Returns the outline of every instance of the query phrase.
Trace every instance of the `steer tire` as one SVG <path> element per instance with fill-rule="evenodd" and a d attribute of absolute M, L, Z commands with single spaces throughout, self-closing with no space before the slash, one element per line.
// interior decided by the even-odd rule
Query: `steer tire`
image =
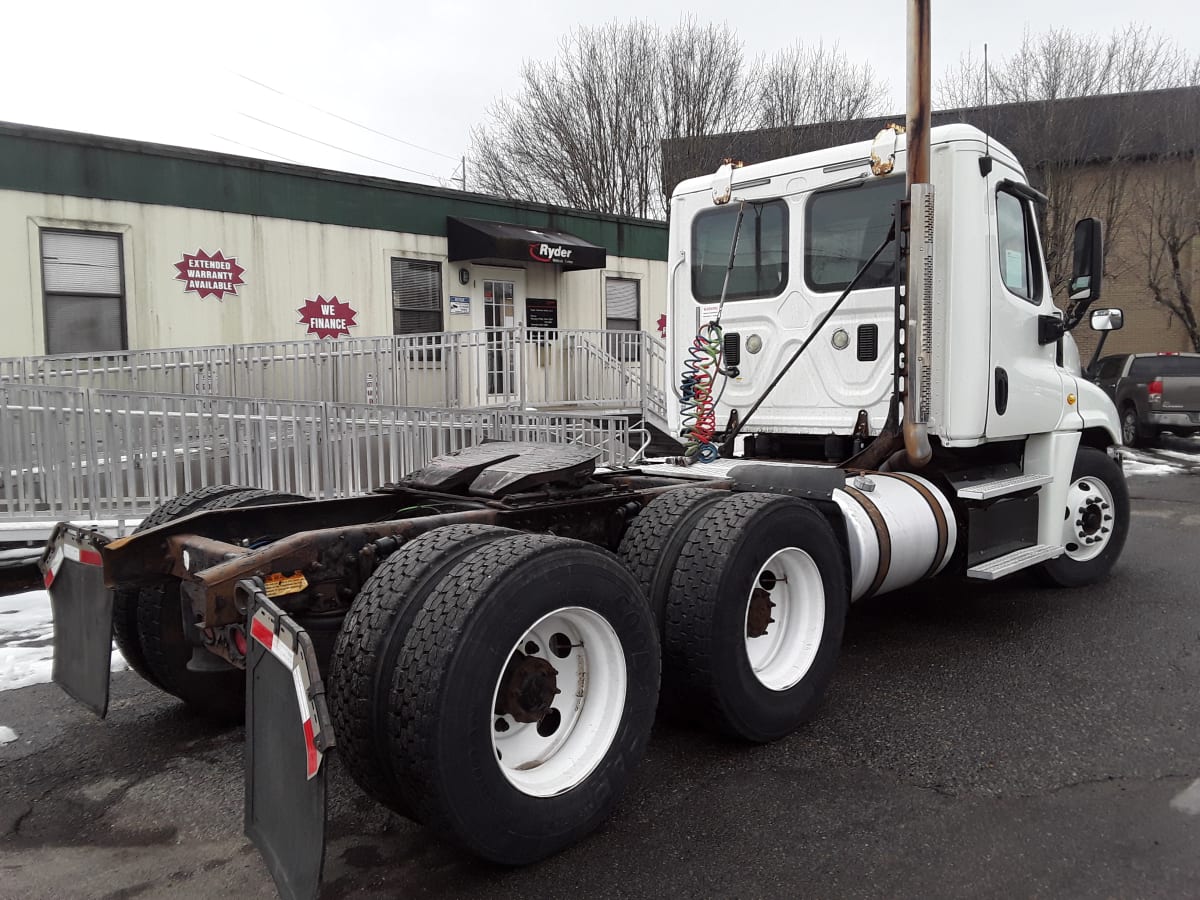
<path fill-rule="evenodd" d="M 554 536 L 524 534 L 487 543 L 460 561 L 424 601 L 406 637 L 392 679 L 388 719 L 393 771 L 414 816 L 440 835 L 492 862 L 520 866 L 540 860 L 587 836 L 610 815 L 645 749 L 653 721 L 659 682 L 659 652 L 655 624 L 640 588 L 612 554 L 589 544 Z M 552 649 L 563 667 L 553 705 L 540 720 L 513 727 L 513 734 L 559 742 L 510 756 L 507 768 L 496 744 L 510 728 L 500 728 L 502 697 L 526 697 L 511 683 L 512 663 L 541 655 L 540 663 L 555 666 Z M 536 628 L 559 628 L 542 644 L 529 640 Z M 562 732 L 541 730 L 562 709 Z M 529 787 L 528 779 L 548 778 L 545 790 Z M 567 616 L 587 626 L 558 626 Z"/>
<path fill-rule="evenodd" d="M 113 628 L 114 638 L 119 650 L 131 669 L 147 681 L 160 688 L 165 688 L 147 665 L 145 655 L 138 636 L 137 623 L 139 590 L 135 587 L 113 591 Z M 239 486 L 218 485 L 198 489 L 170 499 L 159 506 L 135 528 L 134 533 L 141 532 L 195 512 L 208 503 L 225 496 L 247 490 Z"/>
<path fill-rule="evenodd" d="M 850 598 L 840 546 L 828 521 L 813 505 L 799 499 L 766 493 L 732 494 L 711 508 L 691 532 L 676 567 L 667 604 L 664 649 L 664 685 L 692 717 L 730 735 L 756 743 L 784 737 L 814 715 L 835 669 Z M 767 585 L 772 619 L 758 636 L 749 635 L 756 594 Z M 774 647 L 776 652 L 757 669 L 750 656 L 762 647 Z M 751 644 L 768 637 L 768 644 Z"/>
<path fill-rule="evenodd" d="M 442 527 L 422 534 L 388 556 L 363 586 L 342 623 L 333 648 L 327 682 L 327 698 L 338 743 L 338 752 L 353 779 L 367 794 L 397 812 L 409 815 L 393 779 L 387 735 L 387 715 L 393 670 L 410 625 L 428 594 L 463 557 L 491 541 L 518 533 L 514 530 L 485 525 L 466 524 Z"/>
<path fill-rule="evenodd" d="M 1107 576 L 1119 558 L 1127 538 L 1131 516 L 1128 489 L 1121 466 L 1104 451 L 1088 446 L 1081 446 L 1078 450 L 1073 468 L 1064 521 L 1064 541 L 1067 549 L 1062 555 L 1041 565 L 1037 573 L 1045 584 L 1057 587 L 1078 587 L 1093 583 Z M 1071 540 L 1070 526 L 1082 512 L 1072 500 L 1090 494 L 1096 497 L 1097 491 L 1074 492 L 1076 485 L 1087 486 L 1092 480 L 1102 482 L 1111 497 L 1110 510 L 1096 510 L 1103 525 L 1102 514 L 1111 514 L 1106 540 L 1098 554 L 1085 559 L 1072 558 L 1081 548 Z M 1084 507 L 1091 504 L 1084 499 Z M 1088 549 L 1083 546 L 1084 556 Z"/>
<path fill-rule="evenodd" d="M 634 519 L 622 538 L 617 555 L 643 590 L 661 634 L 665 619 L 665 609 L 677 560 L 696 522 L 716 503 L 730 495 L 724 491 L 701 487 L 686 487 L 670 490 L 654 498 Z"/>
<path fill-rule="evenodd" d="M 230 665 L 226 671 L 196 672 L 186 668 L 194 650 L 184 631 L 180 580 L 171 576 L 159 584 L 139 590 L 137 606 L 137 636 L 143 652 L 146 666 L 160 687 L 181 700 L 199 714 L 223 721 L 240 722 L 245 714 L 245 671 Z M 260 489 L 241 488 L 215 496 L 175 517 L 202 511 L 304 501 L 307 497 Z"/>

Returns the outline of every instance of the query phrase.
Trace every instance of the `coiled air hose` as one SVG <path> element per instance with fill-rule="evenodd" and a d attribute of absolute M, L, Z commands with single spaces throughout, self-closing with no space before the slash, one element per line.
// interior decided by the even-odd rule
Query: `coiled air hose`
<path fill-rule="evenodd" d="M 688 351 L 681 380 L 680 401 L 682 428 L 685 438 L 685 456 L 693 462 L 712 462 L 719 458 L 719 450 L 712 441 L 716 433 L 716 399 L 713 394 L 716 375 L 721 373 L 722 340 L 723 332 L 716 320 L 701 327 Z"/>

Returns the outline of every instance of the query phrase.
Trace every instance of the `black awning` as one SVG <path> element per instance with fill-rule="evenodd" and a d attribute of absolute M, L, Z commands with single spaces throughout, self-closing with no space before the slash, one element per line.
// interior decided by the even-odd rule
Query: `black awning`
<path fill-rule="evenodd" d="M 576 270 L 604 268 L 607 263 L 607 250 L 564 232 L 513 224 L 448 216 L 447 229 L 450 261 L 510 261 L 552 263 Z"/>

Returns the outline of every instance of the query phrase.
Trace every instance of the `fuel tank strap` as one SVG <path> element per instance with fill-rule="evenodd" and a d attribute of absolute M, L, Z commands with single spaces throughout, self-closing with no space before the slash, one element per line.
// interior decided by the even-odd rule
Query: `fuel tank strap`
<path fill-rule="evenodd" d="M 884 582 L 889 572 L 891 561 L 891 543 L 890 532 L 882 514 L 876 505 L 859 489 L 848 485 L 843 488 L 864 510 L 872 522 L 878 541 L 878 561 L 873 581 L 862 596 L 867 597 L 872 596 Z"/>

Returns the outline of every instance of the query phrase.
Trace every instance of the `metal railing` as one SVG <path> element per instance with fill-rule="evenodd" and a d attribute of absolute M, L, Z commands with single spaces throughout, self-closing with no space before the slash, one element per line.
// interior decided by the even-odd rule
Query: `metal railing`
<path fill-rule="evenodd" d="M 72 519 L 117 520 L 142 516 L 167 497 L 210 484 L 244 484 L 327 498 L 361 493 L 402 477 L 438 455 L 488 439 L 580 442 L 600 449 L 600 465 L 622 465 L 630 459 L 625 417 L 598 413 L 537 413 L 514 408 L 438 409 L 291 400 L 277 400 L 0 383 L 0 518 L 21 521 Z"/>
<path fill-rule="evenodd" d="M 545 330 L 513 328 L 317 341 L 280 341 L 248 344 L 0 359 L 0 383 L 181 394 L 412 407 L 571 407 L 639 412 L 661 419 L 665 416 L 665 345 L 655 337 L 641 332 L 605 330 Z"/>

